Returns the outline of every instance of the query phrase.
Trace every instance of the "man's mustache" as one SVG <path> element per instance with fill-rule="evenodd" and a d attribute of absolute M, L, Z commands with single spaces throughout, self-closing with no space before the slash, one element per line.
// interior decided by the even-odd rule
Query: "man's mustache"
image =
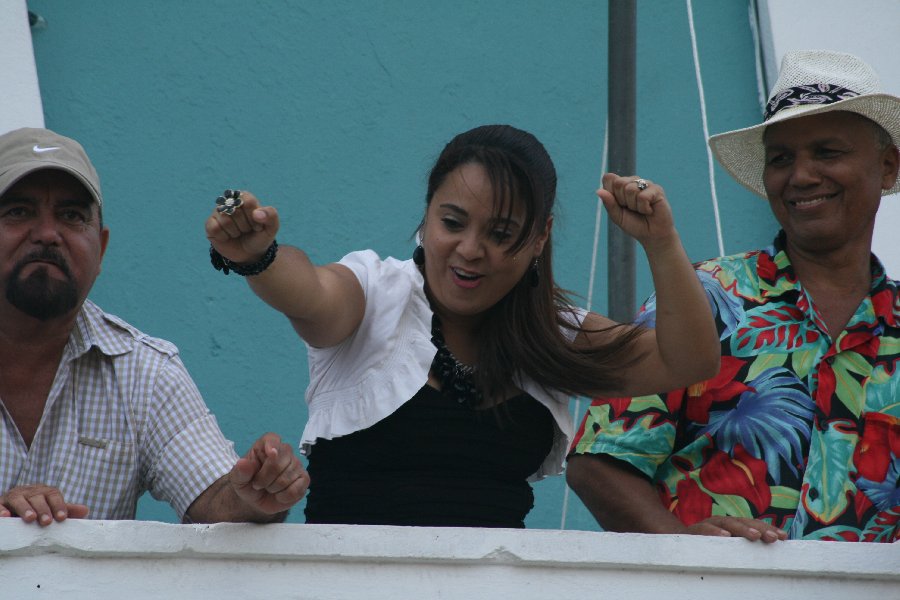
<path fill-rule="evenodd" d="M 17 274 L 28 264 L 34 262 L 44 262 L 52 264 L 56 266 L 63 272 L 66 277 L 71 278 L 71 273 L 67 262 L 58 250 L 51 247 L 47 247 L 33 252 L 27 255 L 17 262 L 13 270 Z"/>

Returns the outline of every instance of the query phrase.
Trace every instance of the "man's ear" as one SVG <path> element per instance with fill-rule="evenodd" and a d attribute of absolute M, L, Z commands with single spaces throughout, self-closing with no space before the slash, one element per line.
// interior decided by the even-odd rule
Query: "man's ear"
<path fill-rule="evenodd" d="M 883 174 L 882 189 L 886 190 L 892 188 L 896 183 L 898 175 L 898 170 L 900 170 L 900 151 L 896 145 L 890 145 L 884 152 L 882 161 L 883 167 Z"/>
<path fill-rule="evenodd" d="M 101 256 L 101 262 L 105 252 L 108 244 L 110 232 L 108 227 L 103 227 L 100 232 Z"/>

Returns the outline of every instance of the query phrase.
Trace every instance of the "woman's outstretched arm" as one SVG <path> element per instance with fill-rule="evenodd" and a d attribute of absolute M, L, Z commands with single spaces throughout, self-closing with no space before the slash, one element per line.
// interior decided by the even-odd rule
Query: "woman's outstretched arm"
<path fill-rule="evenodd" d="M 246 277 L 251 289 L 269 305 L 286 315 L 299 335 L 312 346 L 327 347 L 339 343 L 352 333 L 362 320 L 365 309 L 365 300 L 362 288 L 351 270 L 339 264 L 315 266 L 303 251 L 297 248 L 279 245 L 273 262 L 260 273 Z M 280 225 L 277 210 L 271 206 L 262 206 L 257 198 L 244 190 L 241 194 L 241 205 L 231 214 L 216 211 L 206 220 L 206 234 L 214 250 L 229 260 L 240 265 L 249 265 L 261 260 L 274 242 Z"/>

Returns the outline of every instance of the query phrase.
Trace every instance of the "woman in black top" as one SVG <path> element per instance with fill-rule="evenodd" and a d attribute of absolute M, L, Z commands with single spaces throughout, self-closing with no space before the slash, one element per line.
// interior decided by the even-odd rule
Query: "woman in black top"
<path fill-rule="evenodd" d="M 708 303 L 680 242 L 663 189 L 642 179 L 606 174 L 598 194 L 613 222 L 642 243 L 653 271 L 658 303 L 656 330 L 616 323 L 596 313 L 576 310 L 552 279 L 551 235 L 557 178 L 551 159 L 535 136 L 507 125 L 482 126 L 458 135 L 447 144 L 430 173 L 424 214 L 418 232 L 420 242 L 411 261 L 381 260 L 373 252 L 352 253 L 337 263 L 315 267 L 301 250 L 273 243 L 278 229 L 278 212 L 246 192 L 224 196 L 206 225 L 215 264 L 245 275 L 255 293 L 286 316 L 309 346 L 311 381 L 307 397 L 311 414 L 302 442 L 309 455 L 311 482 L 306 521 L 320 522 L 521 527 L 533 500 L 527 477 L 559 471 L 571 429 L 567 405 L 568 395 L 640 395 L 687 385 L 712 376 L 718 367 L 718 344 Z"/>

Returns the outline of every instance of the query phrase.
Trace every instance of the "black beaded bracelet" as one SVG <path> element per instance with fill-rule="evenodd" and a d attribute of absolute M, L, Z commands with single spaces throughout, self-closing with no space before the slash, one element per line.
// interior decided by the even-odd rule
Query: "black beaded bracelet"
<path fill-rule="evenodd" d="M 223 274 L 228 275 L 230 271 L 242 276 L 251 276 L 260 274 L 268 268 L 275 259 L 278 246 L 277 242 L 273 240 L 263 257 L 259 261 L 249 264 L 243 264 L 236 263 L 223 256 L 211 245 L 210 248 L 210 256 L 212 265 L 215 269 L 223 272 Z"/>

